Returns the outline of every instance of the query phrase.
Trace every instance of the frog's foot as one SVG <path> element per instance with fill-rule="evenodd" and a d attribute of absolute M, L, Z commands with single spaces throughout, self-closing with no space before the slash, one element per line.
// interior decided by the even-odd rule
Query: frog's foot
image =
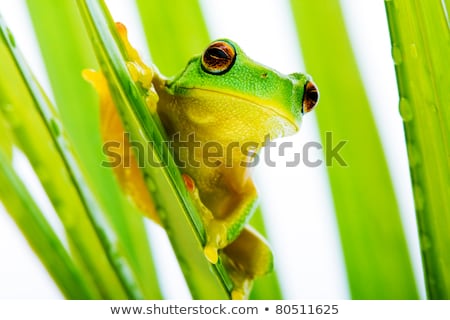
<path fill-rule="evenodd" d="M 251 228 L 248 225 L 241 233 L 238 238 L 223 249 L 222 260 L 224 265 L 227 270 L 234 285 L 231 295 L 233 299 L 247 299 L 250 293 L 254 279 L 270 272 L 273 267 L 273 258 L 271 250 L 264 238 Z"/>
<path fill-rule="evenodd" d="M 253 276 L 249 274 L 239 265 L 239 261 L 234 260 L 229 256 L 225 254 L 222 254 L 222 261 L 233 283 L 233 288 L 231 292 L 231 296 L 232 300 L 241 300 L 248 299 L 253 285 Z"/>
<path fill-rule="evenodd" d="M 125 51 L 127 62 L 127 67 L 130 74 L 134 82 L 139 83 L 146 92 L 146 103 L 152 113 L 156 112 L 157 103 L 159 98 L 154 87 L 153 82 L 154 78 L 157 77 L 155 70 L 145 64 L 137 51 L 130 43 L 127 34 L 127 30 L 125 26 L 121 23 L 117 21 L 116 26 Z"/>
<path fill-rule="evenodd" d="M 198 194 L 198 192 L 196 188 L 194 180 L 187 174 L 182 174 L 182 177 L 187 190 L 188 190 L 189 193 L 194 194 L 194 193 Z M 199 197 L 198 200 L 199 201 L 200 201 Z"/>
<path fill-rule="evenodd" d="M 231 293 L 231 296 L 232 300 L 243 300 L 248 299 L 249 296 L 253 285 L 253 279 L 247 278 L 239 282 L 235 281 L 233 289 Z"/>
<path fill-rule="evenodd" d="M 151 85 L 154 72 L 150 67 L 145 64 L 136 49 L 130 44 L 128 37 L 128 33 L 126 27 L 121 22 L 116 22 L 116 27 L 124 48 L 126 56 L 128 68 L 134 81 L 139 81 L 144 88 L 149 89 Z"/>
<path fill-rule="evenodd" d="M 204 253 L 209 262 L 215 264 L 218 262 L 219 250 L 223 248 L 227 245 L 227 237 L 228 229 L 227 225 L 224 221 L 212 219 L 206 226 L 206 244 L 204 249 Z"/>
<path fill-rule="evenodd" d="M 218 249 L 214 246 L 205 245 L 204 252 L 205 256 L 210 263 L 215 264 L 218 262 Z"/>

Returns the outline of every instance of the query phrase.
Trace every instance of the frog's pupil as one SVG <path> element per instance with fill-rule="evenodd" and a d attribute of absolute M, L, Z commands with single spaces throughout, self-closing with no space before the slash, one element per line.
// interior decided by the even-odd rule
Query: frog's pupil
<path fill-rule="evenodd" d="M 228 59 L 230 58 L 224 50 L 217 48 L 210 48 L 208 51 L 208 56 L 209 54 L 212 58 L 219 59 Z"/>

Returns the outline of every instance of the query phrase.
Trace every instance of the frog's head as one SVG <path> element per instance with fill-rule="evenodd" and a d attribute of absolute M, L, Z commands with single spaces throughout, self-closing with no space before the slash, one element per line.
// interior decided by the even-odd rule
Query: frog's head
<path fill-rule="evenodd" d="M 228 100 L 239 101 L 232 106 L 233 111 L 227 110 L 240 118 L 239 109 L 242 114 L 252 113 L 253 117 L 251 125 L 256 126 L 267 127 L 266 132 L 270 131 L 272 136 L 282 136 L 294 133 L 299 129 L 303 115 L 311 111 L 317 103 L 319 98 L 318 90 L 309 76 L 301 73 L 296 73 L 285 75 L 258 63 L 249 58 L 236 43 L 227 39 L 221 39 L 213 42 L 208 46 L 201 56 L 197 56 L 191 59 L 186 67 L 179 75 L 168 81 L 167 88 L 172 94 L 180 96 L 199 95 L 210 97 L 214 96 L 213 104 L 219 105 L 216 97 L 228 97 Z M 279 129 L 272 130 L 275 122 Z M 253 113 L 255 106 L 260 112 Z M 216 106 L 217 109 L 224 106 Z M 247 119 L 247 115 L 242 117 Z"/>

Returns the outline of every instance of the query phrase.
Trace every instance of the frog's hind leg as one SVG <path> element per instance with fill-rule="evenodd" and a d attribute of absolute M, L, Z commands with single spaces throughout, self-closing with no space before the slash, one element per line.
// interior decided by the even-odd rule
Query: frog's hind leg
<path fill-rule="evenodd" d="M 236 239 L 223 249 L 222 260 L 234 284 L 232 295 L 232 299 L 247 299 L 251 289 L 254 279 L 264 275 L 271 271 L 273 267 L 273 257 L 271 249 L 266 241 L 257 231 L 247 225 Z"/>
<path fill-rule="evenodd" d="M 114 171 L 116 178 L 117 178 L 124 193 L 130 198 L 137 208 L 157 223 L 159 223 L 159 219 L 152 199 L 147 189 L 134 153 L 131 147 L 123 125 L 109 90 L 108 84 L 105 78 L 101 72 L 90 70 L 84 70 L 83 73 L 84 78 L 91 83 L 99 94 L 100 102 L 100 126 L 102 139 L 104 144 L 103 149 L 107 156 L 114 154 L 114 161 L 108 162 Z"/>

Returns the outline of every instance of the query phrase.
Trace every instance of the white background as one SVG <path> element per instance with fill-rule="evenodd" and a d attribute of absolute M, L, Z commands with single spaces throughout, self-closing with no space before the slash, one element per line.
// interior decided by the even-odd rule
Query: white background
<path fill-rule="evenodd" d="M 254 173 L 270 230 L 269 239 L 273 247 L 283 292 L 286 298 L 325 298 L 336 299 L 349 297 L 345 270 L 325 167 L 309 168 L 303 166 L 292 168 L 281 166 L 274 168 L 260 166 Z M 383 0 L 342 0 L 345 16 L 364 81 L 367 86 L 369 96 L 385 149 L 399 202 L 422 299 L 424 290 L 413 204 L 401 118 L 398 113 L 397 89 L 391 56 L 389 38 Z M 290 73 L 304 70 L 288 0 L 203 0 L 202 5 L 212 38 L 226 37 L 235 40 L 249 56 L 284 73 Z M 0 298 L 63 298 L 28 246 L 9 217 L 0 205 Z M 40 81 L 44 83 L 44 89 L 51 94 L 43 66 L 24 7 L 24 0 L 14 1 L 0 0 L 0 11 L 10 27 L 19 45 Z M 158 237 L 156 250 L 164 264 L 158 266 L 165 285 L 163 291 L 168 298 L 189 298 L 187 288 L 179 288 L 183 281 L 163 231 L 148 223 L 152 238 Z M 130 31 L 131 40 L 148 59 L 139 25 L 139 21 L 132 6 L 133 1 L 109 0 L 114 19 L 124 22 Z M 291 139 L 297 147 L 308 141 L 320 141 L 314 115 L 307 115 L 304 120 L 301 132 Z M 266 43 L 264 50 L 260 50 L 260 43 Z M 41 206 L 49 206 L 43 198 Z M 295 252 L 285 249 L 296 247 Z"/>

